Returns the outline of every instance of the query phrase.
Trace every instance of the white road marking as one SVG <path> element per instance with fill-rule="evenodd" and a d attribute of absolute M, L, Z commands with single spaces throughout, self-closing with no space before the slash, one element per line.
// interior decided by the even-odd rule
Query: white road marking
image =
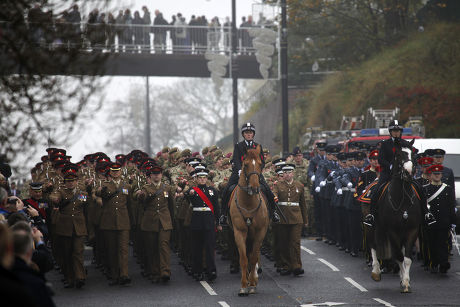
<path fill-rule="evenodd" d="M 372 299 L 388 307 L 395 307 L 395 306 L 379 298 L 374 298 Z"/>
<path fill-rule="evenodd" d="M 301 249 L 305 251 L 309 254 L 312 255 L 316 255 L 314 252 L 307 248 L 303 246 L 301 246 Z"/>
<path fill-rule="evenodd" d="M 206 281 L 200 281 L 201 285 L 205 288 L 210 295 L 217 295 L 217 294 Z"/>
<path fill-rule="evenodd" d="M 333 270 L 331 271 L 340 271 L 337 267 L 333 265 L 324 259 L 320 258 L 318 258 L 318 260 L 326 265 L 330 268 Z"/>
<path fill-rule="evenodd" d="M 305 304 L 299 305 L 302 307 L 309 307 L 326 306 L 333 306 L 344 305 L 347 303 L 333 302 L 327 302 L 323 303 L 317 303 L 309 304 Z"/>
<path fill-rule="evenodd" d="M 358 289 L 362 292 L 368 292 L 368 290 L 363 287 L 352 279 L 353 278 L 348 277 L 344 277 L 347 281 Z"/>
<path fill-rule="evenodd" d="M 219 301 L 218 303 L 223 307 L 229 307 L 231 306 L 224 301 Z"/>

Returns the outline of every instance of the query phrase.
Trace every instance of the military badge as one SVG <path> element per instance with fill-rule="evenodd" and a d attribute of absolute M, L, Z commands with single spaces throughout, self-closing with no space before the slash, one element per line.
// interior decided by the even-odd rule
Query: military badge
<path fill-rule="evenodd" d="M 123 194 L 127 195 L 128 193 L 128 189 L 123 188 L 122 191 Z"/>
<path fill-rule="evenodd" d="M 39 203 L 38 206 L 40 209 L 44 208 L 48 208 L 48 204 L 46 203 Z"/>
<path fill-rule="evenodd" d="M 209 195 L 212 196 L 214 196 L 214 194 L 212 190 L 207 190 L 209 191 Z"/>
<path fill-rule="evenodd" d="M 84 195 L 82 194 L 81 193 L 78 197 L 79 200 L 85 202 L 87 199 L 88 198 Z"/>
<path fill-rule="evenodd" d="M 167 191 L 164 191 L 164 197 L 166 198 L 170 197 L 169 196 Z"/>

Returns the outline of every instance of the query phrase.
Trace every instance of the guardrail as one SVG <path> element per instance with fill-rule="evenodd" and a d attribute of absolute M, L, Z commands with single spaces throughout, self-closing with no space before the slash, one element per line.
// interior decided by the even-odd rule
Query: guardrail
<path fill-rule="evenodd" d="M 200 26 L 192 26 L 185 24 L 161 25 L 128 24 L 106 23 L 70 23 L 57 21 L 50 23 L 26 23 L 23 27 L 31 44 L 40 48 L 59 49 L 78 49 L 88 52 L 121 52 L 167 54 L 203 54 L 208 51 L 215 53 L 229 54 L 231 50 L 231 27 L 225 27 L 220 25 Z M 239 27 L 237 31 L 237 54 L 256 54 L 252 42 L 253 38 L 248 34 L 249 27 Z M 12 24 L 0 21 L 0 35 L 17 35 L 17 28 L 12 29 Z"/>

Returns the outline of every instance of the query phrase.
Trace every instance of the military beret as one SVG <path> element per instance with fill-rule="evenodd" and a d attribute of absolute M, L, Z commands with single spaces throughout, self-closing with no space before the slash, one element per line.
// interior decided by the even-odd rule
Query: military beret
<path fill-rule="evenodd" d="M 169 153 L 172 154 L 176 152 L 178 152 L 179 149 L 176 147 L 174 147 L 170 149 Z"/>
<path fill-rule="evenodd" d="M 161 156 L 162 152 L 160 151 L 161 152 L 157 152 L 156 156 L 157 158 Z"/>
<path fill-rule="evenodd" d="M 230 152 L 226 154 L 225 157 L 231 159 L 233 154 L 233 153 Z"/>
<path fill-rule="evenodd" d="M 264 148 L 263 151 L 264 154 L 269 154 L 270 152 L 268 148 Z"/>
<path fill-rule="evenodd" d="M 164 147 L 161 151 L 161 153 L 168 153 L 170 149 L 169 147 Z"/>
<path fill-rule="evenodd" d="M 293 155 L 302 154 L 302 152 L 298 146 L 297 146 L 293 149 L 292 153 Z"/>
<path fill-rule="evenodd" d="M 46 155 L 41 157 L 41 161 L 43 161 L 44 162 L 49 160 L 49 157 Z"/>
<path fill-rule="evenodd" d="M 228 158 L 224 158 L 222 162 L 222 166 L 231 165 L 230 159 Z"/>
<path fill-rule="evenodd" d="M 185 149 L 181 152 L 180 156 L 183 157 L 190 157 L 192 153 L 190 149 Z"/>
<path fill-rule="evenodd" d="M 196 157 L 200 155 L 200 153 L 198 152 L 193 152 L 191 156 L 194 157 Z"/>
<path fill-rule="evenodd" d="M 208 147 L 204 147 L 202 150 L 202 154 L 207 154 L 209 150 L 209 148 Z"/>
<path fill-rule="evenodd" d="M 209 152 L 211 153 L 218 149 L 219 148 L 215 145 L 211 145 L 213 146 L 209 147 Z"/>

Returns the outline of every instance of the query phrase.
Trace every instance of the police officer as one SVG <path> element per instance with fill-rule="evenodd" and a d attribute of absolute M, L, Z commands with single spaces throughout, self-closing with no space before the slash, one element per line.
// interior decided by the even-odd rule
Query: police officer
<path fill-rule="evenodd" d="M 192 250 L 192 270 L 194 278 L 198 281 L 204 280 L 205 276 L 203 269 L 203 250 L 204 250 L 206 262 L 206 276 L 209 281 L 213 280 L 217 277 L 215 261 L 215 254 L 214 250 L 215 242 L 215 228 L 221 232 L 222 228 L 220 225 L 216 227 L 219 215 L 218 193 L 215 188 L 206 185 L 208 178 L 209 171 L 206 169 L 197 169 L 194 173 L 198 185 L 189 189 L 185 194 L 188 198 L 192 206 L 193 210 L 190 228 L 191 232 Z"/>
<path fill-rule="evenodd" d="M 388 129 L 390 133 L 390 138 L 382 142 L 378 154 L 378 161 L 381 168 L 381 172 L 378 183 L 376 187 L 375 192 L 372 196 L 371 205 L 371 213 L 365 217 L 364 223 L 369 226 L 373 226 L 375 214 L 377 213 L 377 202 L 381 187 L 391 179 L 391 173 L 394 156 L 394 148 L 397 143 L 402 147 L 412 148 L 412 144 L 401 138 L 403 129 L 398 120 L 394 120 L 390 122 Z M 426 203 L 422 198 L 421 202 L 422 210 L 425 216 L 425 220 L 429 223 L 433 223 L 433 217 L 431 213 L 429 213 L 426 207 Z M 419 195 L 421 196 L 424 194 L 420 191 Z M 416 185 L 419 190 L 421 188 Z"/>
<path fill-rule="evenodd" d="M 233 154 L 233 165 L 232 174 L 227 185 L 223 200 L 223 209 L 222 216 L 220 220 L 221 224 L 226 224 L 226 216 L 228 212 L 228 203 L 232 192 L 238 182 L 241 171 L 243 159 L 248 149 L 255 149 L 259 144 L 254 141 L 255 131 L 255 126 L 248 122 L 242 126 L 241 130 L 244 140 L 236 144 L 235 143 Z M 274 211 L 275 205 L 274 200 L 274 196 L 264 178 L 262 174 L 260 177 L 260 182 L 262 190 L 268 199 L 269 204 L 268 208 L 271 213 L 273 222 L 279 222 L 279 215 Z M 261 152 L 262 169 L 264 168 L 265 162 L 262 147 Z"/>
<path fill-rule="evenodd" d="M 436 272 L 446 273 L 450 267 L 450 263 L 448 261 L 448 246 L 449 228 L 452 227 L 455 231 L 455 203 L 452 198 L 453 188 L 445 183 L 442 182 L 443 166 L 434 164 L 428 170 L 431 174 L 431 183 L 425 186 L 425 191 L 430 212 L 432 212 L 437 222 L 429 226 L 428 232 L 430 251 L 430 264 L 432 273 L 438 273 Z"/>

